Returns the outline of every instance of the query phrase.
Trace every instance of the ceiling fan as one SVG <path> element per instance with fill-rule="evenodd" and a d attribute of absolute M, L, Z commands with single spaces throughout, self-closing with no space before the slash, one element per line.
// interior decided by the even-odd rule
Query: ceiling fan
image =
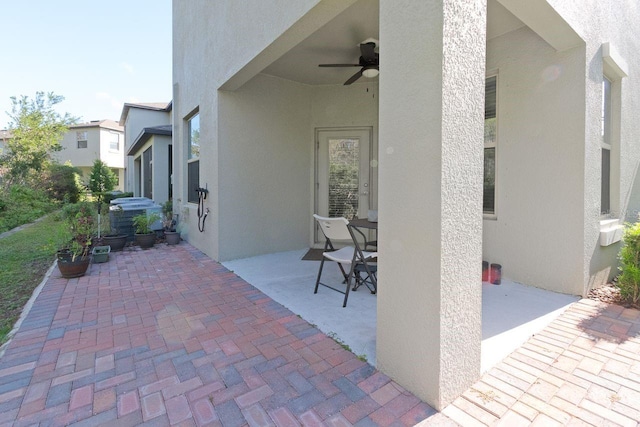
<path fill-rule="evenodd" d="M 379 42 L 375 39 L 369 38 L 361 43 L 359 46 L 361 54 L 358 64 L 319 64 L 319 67 L 361 67 L 361 69 L 357 72 L 344 83 L 344 85 L 349 85 L 353 83 L 362 76 L 369 78 L 376 77 L 379 73 L 379 54 L 374 51 L 379 46 Z"/>

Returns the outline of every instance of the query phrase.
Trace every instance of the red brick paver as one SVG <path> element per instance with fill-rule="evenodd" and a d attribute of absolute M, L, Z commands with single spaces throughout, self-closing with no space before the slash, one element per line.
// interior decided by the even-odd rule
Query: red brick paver
<path fill-rule="evenodd" d="M 185 242 L 177 246 L 158 245 L 152 249 L 112 253 L 109 263 L 93 264 L 85 277 L 64 280 L 55 269 L 0 360 L 0 424 L 17 426 L 46 425 L 223 425 L 413 425 L 436 412 L 328 337 Z M 619 390 L 620 404 L 633 396 L 634 389 L 627 384 Z M 604 363 L 601 369 L 609 369 L 614 377 L 623 373 L 623 366 Z M 583 366 L 585 374 L 591 374 L 596 366 Z"/>

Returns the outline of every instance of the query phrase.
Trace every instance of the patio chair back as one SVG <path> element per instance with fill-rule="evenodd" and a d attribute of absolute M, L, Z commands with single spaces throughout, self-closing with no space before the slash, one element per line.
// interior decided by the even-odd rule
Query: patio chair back
<path fill-rule="evenodd" d="M 330 218 L 321 216 L 314 214 L 313 216 L 317 221 L 322 231 L 326 238 L 332 241 L 335 240 L 345 240 L 352 241 L 352 238 L 347 227 L 348 223 L 347 219 L 343 217 Z"/>

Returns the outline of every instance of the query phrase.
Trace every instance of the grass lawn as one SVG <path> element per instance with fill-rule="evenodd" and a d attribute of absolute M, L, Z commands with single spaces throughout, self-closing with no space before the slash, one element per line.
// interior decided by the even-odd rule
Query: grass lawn
<path fill-rule="evenodd" d="M 54 262 L 56 252 L 63 238 L 66 224 L 59 219 L 59 215 L 51 214 L 45 219 L 7 237 L 0 239 L 0 258 L 1 262 L 0 275 L 0 343 L 5 343 L 8 334 L 19 317 L 23 308 L 49 268 Z"/>

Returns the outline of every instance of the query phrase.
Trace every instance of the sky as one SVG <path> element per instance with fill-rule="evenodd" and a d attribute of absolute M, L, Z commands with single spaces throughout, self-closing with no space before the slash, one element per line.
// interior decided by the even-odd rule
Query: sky
<path fill-rule="evenodd" d="M 107 119 L 119 121 L 124 102 L 170 102 L 172 94 L 172 77 L 171 0 L 0 0 L 0 15 L 2 23 L 2 35 L 0 39 L 0 129 L 6 129 L 11 119 L 6 112 L 11 112 L 11 97 L 25 95 L 33 99 L 37 91 L 52 92 L 65 98 L 55 109 L 60 114 L 69 113 L 84 122 Z"/>

